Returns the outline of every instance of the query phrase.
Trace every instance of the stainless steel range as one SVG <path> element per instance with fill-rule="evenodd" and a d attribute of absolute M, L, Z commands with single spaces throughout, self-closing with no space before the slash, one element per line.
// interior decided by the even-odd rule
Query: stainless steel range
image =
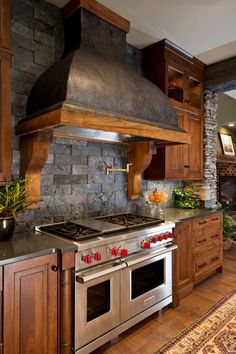
<path fill-rule="evenodd" d="M 172 230 L 175 225 L 156 218 L 132 214 L 121 214 L 93 218 L 80 219 L 77 223 L 67 222 L 36 227 L 37 230 L 58 237 L 68 238 L 79 247 L 76 256 L 76 264 L 74 276 L 75 292 L 74 353 L 89 353 L 101 345 L 117 336 L 122 332 L 172 302 L 172 252 L 178 247 L 173 244 L 172 235 Z"/>

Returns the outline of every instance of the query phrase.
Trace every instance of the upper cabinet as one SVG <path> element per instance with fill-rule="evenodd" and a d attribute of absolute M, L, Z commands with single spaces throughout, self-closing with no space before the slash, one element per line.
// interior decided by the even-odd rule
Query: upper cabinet
<path fill-rule="evenodd" d="M 0 183 L 11 179 L 11 45 L 10 41 L 11 31 L 11 1 L 7 0 L 0 0 Z"/>
<path fill-rule="evenodd" d="M 163 147 L 157 147 L 157 154 L 153 156 L 151 163 L 144 173 L 145 179 L 199 179 L 203 178 L 203 90 L 204 64 L 167 40 L 163 40 L 143 49 L 145 76 L 160 88 L 166 95 L 174 107 L 177 114 L 179 127 L 191 134 L 191 145 L 179 145 Z"/>

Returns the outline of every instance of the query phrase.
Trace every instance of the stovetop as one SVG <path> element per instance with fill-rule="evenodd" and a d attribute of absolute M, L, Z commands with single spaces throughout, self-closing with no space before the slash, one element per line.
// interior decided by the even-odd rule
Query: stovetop
<path fill-rule="evenodd" d="M 70 221 L 59 223 L 47 225 L 40 226 L 36 228 L 37 230 L 68 239 L 76 241 L 80 241 L 94 238 L 108 234 L 110 237 L 112 233 L 116 234 L 117 231 L 128 230 L 132 229 L 145 228 L 150 225 L 157 225 L 164 222 L 164 220 L 147 216 L 140 215 L 134 214 L 126 213 L 124 214 L 120 214 L 104 216 L 93 218 L 87 218 L 79 219 L 78 222 L 70 222 Z"/>

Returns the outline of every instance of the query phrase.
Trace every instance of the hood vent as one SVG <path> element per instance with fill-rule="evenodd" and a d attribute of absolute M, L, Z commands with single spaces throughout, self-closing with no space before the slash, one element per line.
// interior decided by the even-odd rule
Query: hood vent
<path fill-rule="evenodd" d="M 70 137 L 82 137 L 95 140 L 116 141 L 148 140 L 153 139 L 165 144 L 178 143 L 189 143 L 191 137 L 178 127 L 176 113 L 166 97 L 155 85 L 145 78 L 132 70 L 126 64 L 126 33 L 129 29 L 129 22 L 112 12 L 93 0 L 73 0 L 64 7 L 65 23 L 65 47 L 62 59 L 51 67 L 38 79 L 29 96 L 27 107 L 27 118 L 21 121 L 17 127 L 17 134 L 22 135 L 53 128 L 53 134 L 57 136 Z"/>

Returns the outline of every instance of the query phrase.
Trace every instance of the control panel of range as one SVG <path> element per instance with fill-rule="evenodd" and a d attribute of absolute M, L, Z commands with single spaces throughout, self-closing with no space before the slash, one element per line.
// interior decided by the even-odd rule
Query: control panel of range
<path fill-rule="evenodd" d="M 81 269 L 100 264 L 115 259 L 128 257 L 130 255 L 134 253 L 156 249 L 161 248 L 166 245 L 172 244 L 173 233 L 172 235 L 172 230 L 162 232 L 158 233 L 150 233 L 149 235 L 128 239 L 127 241 L 123 241 L 111 243 L 86 250 L 81 251 L 77 253 L 76 258 L 76 268 Z"/>

